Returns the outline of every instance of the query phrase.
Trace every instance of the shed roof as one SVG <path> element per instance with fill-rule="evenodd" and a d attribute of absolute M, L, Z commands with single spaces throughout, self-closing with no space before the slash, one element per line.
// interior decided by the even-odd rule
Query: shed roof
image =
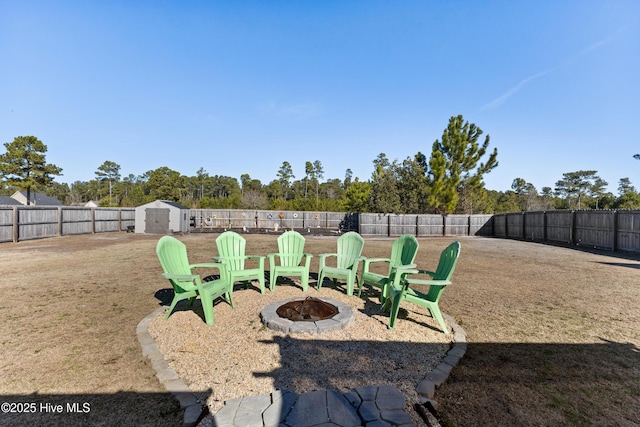
<path fill-rule="evenodd" d="M 187 210 L 191 209 L 187 207 L 176 202 L 165 200 L 155 200 L 155 201 L 138 206 L 137 208 L 141 208 L 155 205 L 156 206 L 159 204 L 169 205 L 171 207 L 183 210 L 185 209 Z"/>
<path fill-rule="evenodd" d="M 174 207 L 181 209 L 189 209 L 189 208 L 176 202 L 164 200 L 161 201 L 163 202 Z"/>

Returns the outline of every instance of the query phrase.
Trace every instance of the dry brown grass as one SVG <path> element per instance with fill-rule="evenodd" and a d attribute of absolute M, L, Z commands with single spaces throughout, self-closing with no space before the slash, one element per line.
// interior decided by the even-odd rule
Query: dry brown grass
<path fill-rule="evenodd" d="M 465 357 L 436 395 L 445 423 L 452 426 L 483 425 L 640 425 L 640 261 L 532 243 L 493 239 L 465 238 L 453 286 L 445 292 L 440 306 L 466 329 L 470 346 Z M 142 356 L 135 332 L 136 324 L 159 305 L 154 293 L 166 287 L 153 249 L 158 237 L 121 233 L 86 236 L 76 236 L 0 245 L 0 318 L 0 392 L 6 402 L 37 402 L 37 414 L 0 414 L 0 425 L 179 425 L 182 417 L 172 397 L 161 387 L 148 361 Z M 193 261 L 214 254 L 213 235 L 191 235 L 180 237 L 187 244 Z M 417 263 L 424 268 L 434 265 L 440 250 L 453 239 L 421 239 Z M 248 235 L 248 252 L 263 254 L 275 251 L 275 236 Z M 366 239 L 364 256 L 386 256 L 390 248 L 390 239 Z M 308 250 L 313 254 L 333 251 L 335 239 L 307 237 Z M 90 412 L 75 414 L 66 412 L 66 404 L 89 402 Z M 64 414 L 41 413 L 39 403 L 62 404 Z M 317 271 L 317 257 L 312 264 L 312 271 Z"/>

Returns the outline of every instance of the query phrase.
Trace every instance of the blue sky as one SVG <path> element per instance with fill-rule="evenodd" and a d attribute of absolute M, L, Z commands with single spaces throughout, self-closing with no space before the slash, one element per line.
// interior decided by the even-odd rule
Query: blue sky
<path fill-rule="evenodd" d="M 104 160 L 119 163 L 123 177 L 166 166 L 192 177 L 202 167 L 210 174 L 236 177 L 246 173 L 265 184 L 274 179 L 284 160 L 291 164 L 297 180 L 303 178 L 305 161 L 321 160 L 325 179 L 343 179 L 348 168 L 362 180 L 369 180 L 378 153 L 400 161 L 419 152 L 430 155 L 432 143 L 440 137 L 451 116 L 461 114 L 490 136 L 490 149 L 498 148 L 499 166 L 485 177 L 486 188 L 505 192 L 518 176 L 540 188 L 551 187 L 567 172 L 592 169 L 609 183 L 608 190 L 617 193 L 619 178 L 627 177 L 640 190 L 640 161 L 633 158 L 640 150 L 637 128 L 640 115 L 640 2 L 634 0 L 486 1 L 0 1 L 0 143 L 11 142 L 16 136 L 35 135 L 48 146 L 47 161 L 64 169 L 57 182 L 90 181 Z"/>

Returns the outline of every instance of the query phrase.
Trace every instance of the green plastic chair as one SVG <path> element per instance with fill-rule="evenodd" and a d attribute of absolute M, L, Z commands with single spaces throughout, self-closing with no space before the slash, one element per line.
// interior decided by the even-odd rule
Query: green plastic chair
<path fill-rule="evenodd" d="M 161 276 L 169 280 L 174 290 L 174 297 L 164 319 L 168 319 L 178 302 L 189 298 L 190 307 L 198 296 L 200 296 L 206 324 L 210 325 L 214 324 L 213 303 L 215 299 L 224 295 L 229 304 L 234 308 L 231 292 L 231 287 L 227 275 L 226 267 L 222 264 L 217 263 L 189 264 L 186 247 L 183 243 L 171 236 L 164 236 L 157 242 L 156 253 L 164 272 Z M 194 268 L 219 268 L 221 279 L 202 283 L 201 276 L 191 273 Z"/>
<path fill-rule="evenodd" d="M 357 273 L 359 262 L 363 259 L 361 256 L 364 244 L 364 240 L 361 235 L 355 232 L 348 232 L 337 239 L 337 253 L 319 254 L 319 268 L 320 272 L 317 285 L 317 289 L 321 288 L 325 277 L 333 279 L 334 286 L 337 282 L 337 279 L 342 279 L 346 281 L 347 289 L 347 295 L 353 296 L 354 284 L 357 280 Z M 328 259 L 336 257 L 335 267 L 326 265 Z"/>
<path fill-rule="evenodd" d="M 304 293 L 308 288 L 309 272 L 312 255 L 304 252 L 305 238 L 298 232 L 292 230 L 286 232 L 279 236 L 277 240 L 278 246 L 278 253 L 272 253 L 267 256 L 269 260 L 270 268 L 270 290 L 273 291 L 277 282 L 278 277 L 289 276 L 299 276 Z"/>
<path fill-rule="evenodd" d="M 438 265 L 435 272 L 424 270 L 399 268 L 393 283 L 390 297 L 393 301 L 390 314 L 389 329 L 393 329 L 398 315 L 399 307 L 401 302 L 407 301 L 427 308 L 433 318 L 437 319 L 445 334 L 449 333 L 438 305 L 439 300 L 447 285 L 451 284 L 451 278 L 456 266 L 460 251 L 460 242 L 454 242 L 442 251 Z M 432 277 L 430 280 L 410 278 L 406 276 L 414 274 L 426 274 Z M 409 285 L 429 285 L 427 293 L 410 288 Z"/>
<path fill-rule="evenodd" d="M 406 234 L 398 238 L 393 242 L 391 252 L 390 258 L 364 258 L 362 270 L 360 277 L 358 297 L 361 296 L 362 289 L 364 284 L 374 287 L 380 288 L 381 292 L 380 300 L 383 304 L 389 293 L 389 285 L 393 281 L 397 267 L 416 268 L 414 262 L 419 246 L 417 239 L 412 235 Z M 385 274 L 381 274 L 370 271 L 370 268 L 377 263 L 388 263 Z"/>
<path fill-rule="evenodd" d="M 264 266 L 265 256 L 245 255 L 246 241 L 243 237 L 236 233 L 231 231 L 226 231 L 219 236 L 216 240 L 218 255 L 214 260 L 226 264 L 230 280 L 232 285 L 239 281 L 243 283 L 246 289 L 250 280 L 258 280 L 260 285 L 260 290 L 263 295 L 265 291 Z M 258 268 L 245 268 L 245 260 L 258 260 Z"/>

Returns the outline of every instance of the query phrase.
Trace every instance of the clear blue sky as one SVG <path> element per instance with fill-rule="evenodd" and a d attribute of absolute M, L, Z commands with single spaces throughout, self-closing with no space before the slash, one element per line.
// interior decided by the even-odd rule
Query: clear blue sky
<path fill-rule="evenodd" d="M 343 178 L 348 167 L 362 180 L 369 180 L 377 154 L 384 152 L 390 160 L 412 157 L 419 151 L 429 155 L 451 116 L 461 114 L 491 136 L 490 149 L 498 148 L 499 166 L 485 177 L 486 188 L 505 192 L 517 176 L 540 188 L 551 187 L 567 172 L 593 169 L 609 184 L 608 190 L 617 194 L 618 180 L 626 176 L 640 190 L 640 161 L 632 158 L 640 149 L 640 0 L 428 1 L 8 1 L 0 0 L 0 143 L 11 142 L 16 136 L 35 135 L 48 146 L 47 161 L 64 169 L 57 182 L 90 181 L 104 160 L 120 164 L 122 177 L 166 166 L 192 177 L 201 166 L 211 175 L 239 176 L 245 172 L 266 184 L 274 179 L 284 160 L 291 164 L 297 180 L 303 178 L 305 161 L 321 160 L 325 179 Z"/>

